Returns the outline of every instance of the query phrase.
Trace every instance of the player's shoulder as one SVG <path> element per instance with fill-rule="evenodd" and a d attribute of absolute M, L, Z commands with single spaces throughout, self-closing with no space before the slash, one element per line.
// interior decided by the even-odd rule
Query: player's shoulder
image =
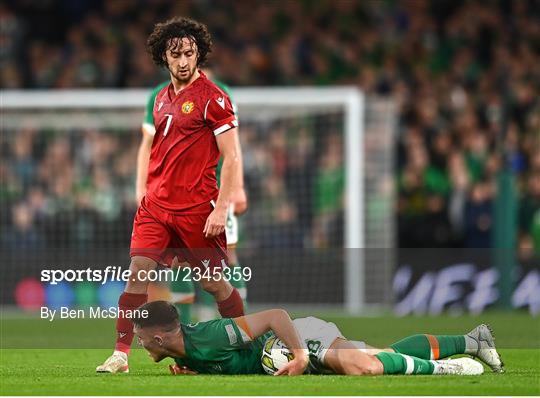
<path fill-rule="evenodd" d="M 210 327 L 217 327 L 222 326 L 231 322 L 233 320 L 230 318 L 218 318 L 210 320 L 198 322 L 194 323 L 184 324 L 181 326 L 187 329 L 202 329 Z"/>
<path fill-rule="evenodd" d="M 232 325 L 234 321 L 229 318 L 219 318 L 217 319 L 189 324 L 182 324 L 181 328 L 185 336 L 189 339 L 193 339 L 206 344 L 219 344 L 223 343 L 223 340 L 236 340 L 231 338 L 234 333 L 234 329 Z"/>
<path fill-rule="evenodd" d="M 227 95 L 232 99 L 231 90 L 229 86 L 223 82 L 218 79 L 214 78 L 213 77 L 212 81 L 221 91 Z"/>
<path fill-rule="evenodd" d="M 227 91 L 226 91 L 219 85 L 214 81 L 204 76 L 202 87 L 203 96 L 208 99 L 223 97 L 230 97 Z"/>
<path fill-rule="evenodd" d="M 153 89 L 148 98 L 147 105 L 147 113 L 150 115 L 155 105 L 158 101 L 163 101 L 163 97 L 167 92 L 170 81 L 166 81 L 158 85 Z"/>

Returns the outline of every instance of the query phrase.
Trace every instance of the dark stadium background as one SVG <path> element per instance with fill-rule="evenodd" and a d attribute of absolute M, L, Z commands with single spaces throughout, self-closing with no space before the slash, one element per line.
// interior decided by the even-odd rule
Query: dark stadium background
<path fill-rule="evenodd" d="M 439 257 L 463 248 L 502 249 L 527 269 L 515 275 L 514 286 L 527 274 L 539 280 L 537 255 L 540 251 L 540 27 L 540 2 L 536 0 L 510 1 L 255 1 L 17 1 L 0 3 L 1 89 L 150 88 L 168 77 L 154 66 L 145 51 L 145 41 L 155 22 L 177 15 L 187 15 L 207 23 L 217 45 L 210 64 L 217 76 L 231 86 L 353 85 L 368 94 L 391 98 L 397 105 L 398 115 L 394 178 L 398 196 L 395 210 L 397 248 L 440 248 Z M 0 248 L 9 255 L 49 249 L 116 248 L 128 245 L 135 204 L 132 193 L 138 133 L 125 140 L 115 136 L 74 136 L 56 141 L 39 131 L 24 128 L 19 135 L 0 139 L 1 225 Z M 323 140 L 312 145 L 300 167 L 284 143 L 278 140 L 250 150 L 267 152 L 256 167 L 246 169 L 246 184 L 253 189 L 252 206 L 273 201 L 287 204 L 266 217 L 258 227 L 261 235 L 250 238 L 282 249 L 313 245 L 334 248 L 342 246 L 343 205 L 339 169 L 325 170 Z M 80 182 L 69 173 L 81 162 L 75 156 L 88 143 L 100 149 L 84 163 L 89 178 Z M 15 283 L 26 272 L 24 267 L 10 267 L 2 302 L 12 304 Z M 511 212 L 511 226 L 502 237 L 494 232 L 500 216 Z M 313 226 L 323 210 L 332 227 L 314 235 Z M 327 281 L 343 282 L 341 271 L 310 282 L 313 289 Z M 449 264 L 422 264 L 413 279 Z M 294 190 L 301 188 L 311 193 L 296 204 Z M 329 175 L 337 176 L 330 191 L 323 186 Z M 305 176 L 302 188 L 291 182 L 292 177 Z M 333 303 L 336 297 L 322 293 L 317 299 Z M 335 150 L 336 163 L 341 165 L 343 153 Z M 504 202 L 501 190 L 510 187 Z M 271 171 L 263 177 L 257 173 L 262 169 Z M 73 230 L 82 223 L 84 234 Z"/>

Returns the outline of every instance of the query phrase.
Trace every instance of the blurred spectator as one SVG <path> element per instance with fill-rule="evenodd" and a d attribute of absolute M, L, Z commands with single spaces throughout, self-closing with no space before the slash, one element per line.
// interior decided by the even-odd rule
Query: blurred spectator
<path fill-rule="evenodd" d="M 461 246 L 464 234 L 465 226 L 465 209 L 468 193 L 468 188 L 470 185 L 470 180 L 463 156 L 461 152 L 456 151 L 449 155 L 448 164 L 451 183 L 453 188 L 449 200 L 449 217 L 455 241 L 458 246 Z"/>
<path fill-rule="evenodd" d="M 493 222 L 492 207 L 493 209 L 493 189 L 489 182 L 479 181 L 472 186 L 470 196 L 465 206 L 465 246 L 471 248 L 487 248 L 491 247 L 491 234 Z"/>
<path fill-rule="evenodd" d="M 344 177 L 344 167 L 341 154 L 342 148 L 341 136 L 332 133 L 328 138 L 324 146 L 325 149 L 320 160 L 318 170 L 315 176 L 314 189 L 314 217 L 312 237 L 314 247 L 335 247 L 342 243 L 342 230 L 339 230 L 343 223 L 343 220 L 341 216 L 343 207 Z"/>
<path fill-rule="evenodd" d="M 305 234 L 310 230 L 313 213 L 312 203 L 313 172 L 317 166 L 313 148 L 314 144 L 314 140 L 310 138 L 308 130 L 304 128 L 299 131 L 294 144 L 289 148 L 288 159 L 288 166 L 285 172 L 285 177 L 286 185 L 290 200 L 294 200 L 295 211 L 297 215 L 300 228 Z"/>
<path fill-rule="evenodd" d="M 13 207 L 13 215 L 12 224 L 10 227 L 2 229 L 1 246 L 4 250 L 38 250 L 44 247 L 45 242 L 43 237 L 37 228 L 35 228 L 34 218 L 30 208 L 25 203 L 19 203 Z"/>
<path fill-rule="evenodd" d="M 527 185 L 525 193 L 522 197 L 519 206 L 519 222 L 520 246 L 526 249 L 533 249 L 540 254 L 540 169 L 533 171 L 527 180 Z"/>
<path fill-rule="evenodd" d="M 10 167 L 15 176 L 21 184 L 23 190 L 27 190 L 34 182 L 35 172 L 35 164 L 32 151 L 32 133 L 28 131 L 22 131 L 15 139 L 13 147 L 13 158 Z"/>
<path fill-rule="evenodd" d="M 304 245 L 304 237 L 303 232 L 297 222 L 295 210 L 291 205 L 286 202 L 282 202 L 277 205 L 274 214 L 275 218 L 272 223 L 266 224 L 258 225 L 256 230 L 260 230 L 264 239 L 259 242 L 259 247 L 270 248 L 280 247 L 285 248 L 302 248 Z"/>

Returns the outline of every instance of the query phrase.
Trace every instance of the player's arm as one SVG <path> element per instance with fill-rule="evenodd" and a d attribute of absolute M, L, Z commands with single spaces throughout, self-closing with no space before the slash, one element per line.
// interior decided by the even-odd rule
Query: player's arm
<path fill-rule="evenodd" d="M 136 200 L 139 205 L 141 201 L 146 192 L 146 184 L 148 172 L 148 168 L 151 148 L 153 140 L 154 135 L 149 131 L 147 126 L 143 124 L 142 131 L 142 138 L 139 147 L 137 157 L 136 186 Z"/>
<path fill-rule="evenodd" d="M 203 233 L 204 231 L 206 237 L 215 237 L 224 232 L 228 208 L 233 199 L 233 194 L 242 188 L 243 184 L 241 180 L 241 166 L 242 158 L 237 128 L 233 127 L 227 131 L 216 136 L 217 145 L 223 160 L 221 172 L 220 188 L 218 198 L 215 205 L 215 208 L 208 218 Z"/>
<path fill-rule="evenodd" d="M 237 190 L 233 191 L 231 200 L 234 206 L 234 215 L 240 215 L 246 212 L 248 207 L 248 202 L 247 197 L 244 186 L 244 175 L 242 153 L 240 141 L 238 138 L 238 132 L 237 134 L 237 140 L 239 161 L 238 170 L 238 180 L 240 185 Z"/>
<path fill-rule="evenodd" d="M 235 215 L 240 215 L 246 212 L 248 207 L 248 202 L 246 193 L 243 185 L 244 181 L 244 176 L 243 163 L 241 158 L 240 161 L 239 174 L 240 172 L 239 180 L 242 185 L 237 191 L 233 192 L 231 201 L 233 205 L 233 210 Z M 225 84 L 216 78 L 212 77 L 212 71 L 208 69 L 204 70 L 207 75 L 229 98 L 234 113 L 237 114 L 237 108 L 233 102 L 232 94 L 230 88 Z M 242 153 L 240 149 L 240 157 Z"/>
<path fill-rule="evenodd" d="M 309 359 L 307 349 L 288 313 L 284 310 L 280 309 L 273 309 L 247 315 L 234 319 L 238 327 L 244 330 L 247 335 L 252 339 L 259 337 L 271 330 L 275 333 L 278 338 L 281 339 L 294 355 L 294 360 L 290 362 L 278 371 L 276 375 L 286 374 L 289 375 L 298 375 L 303 374 L 308 364 Z"/>

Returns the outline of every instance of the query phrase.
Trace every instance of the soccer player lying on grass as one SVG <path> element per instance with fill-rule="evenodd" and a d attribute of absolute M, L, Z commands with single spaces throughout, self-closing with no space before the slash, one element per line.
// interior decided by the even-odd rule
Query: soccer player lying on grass
<path fill-rule="evenodd" d="M 434 335 L 414 335 L 401 340 L 387 348 L 378 349 L 357 341 L 350 341 L 343 337 L 336 325 L 313 317 L 302 318 L 292 321 L 286 311 L 277 309 L 268 310 L 236 318 L 226 318 L 186 325 L 180 323 L 177 311 L 173 305 L 165 301 L 154 301 L 139 307 L 147 311 L 148 316 L 134 319 L 134 331 L 140 343 L 157 363 L 167 357 L 172 357 L 177 363 L 169 368 L 175 374 L 264 374 L 261 358 L 265 341 L 275 335 L 289 348 L 295 357 L 277 371 L 275 375 L 298 375 L 306 373 L 330 373 L 348 375 L 427 374 L 477 375 L 483 373 L 483 365 L 470 358 L 439 360 L 457 354 L 469 354 L 483 361 L 495 372 L 503 372 L 503 365 L 495 348 L 492 333 L 486 325 L 480 325 L 465 335 L 448 336 Z"/>

